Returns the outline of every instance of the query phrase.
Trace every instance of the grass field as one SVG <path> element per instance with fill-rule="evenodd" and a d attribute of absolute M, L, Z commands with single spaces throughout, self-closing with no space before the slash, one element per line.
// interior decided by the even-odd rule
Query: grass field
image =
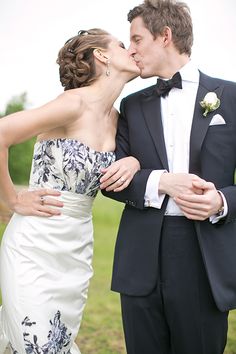
<path fill-rule="evenodd" d="M 89 296 L 82 322 L 81 329 L 78 338 L 78 342 L 82 354 L 125 354 L 125 351 L 120 312 L 119 295 L 110 291 L 110 284 L 113 252 L 118 224 L 122 208 L 122 204 L 112 201 L 99 195 L 95 201 L 94 212 L 94 227 L 95 231 L 94 260 L 93 264 L 94 268 L 94 276 L 90 285 Z M 232 311 L 230 315 L 228 343 L 225 354 L 236 354 L 236 312 Z M 0 225 L 0 235 L 2 232 L 5 225 Z"/>

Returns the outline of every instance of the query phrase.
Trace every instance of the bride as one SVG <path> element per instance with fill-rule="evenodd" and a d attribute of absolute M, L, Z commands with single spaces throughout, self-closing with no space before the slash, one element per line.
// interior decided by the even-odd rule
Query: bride
<path fill-rule="evenodd" d="M 120 171 L 120 178 L 111 186 L 115 190 L 121 190 L 126 187 L 140 167 L 138 162 L 133 156 L 122 160 L 122 164 L 128 168 L 121 168 L 120 161 L 114 162 L 115 138 L 118 114 L 113 105 L 123 88 L 125 83 L 138 76 L 139 70 L 122 43 L 105 31 L 98 29 L 92 29 L 87 31 L 80 31 L 78 35 L 68 40 L 60 51 L 57 60 L 60 72 L 60 79 L 65 92 L 54 100 L 39 108 L 20 112 L 5 117 L 0 120 L 0 196 L 14 213 L 4 233 L 1 248 L 1 274 L 2 304 L 1 317 L 0 354 L 9 344 L 13 354 L 72 354 L 80 352 L 75 342 L 87 296 L 89 281 L 92 275 L 93 233 L 91 209 L 94 198 L 99 188 L 99 180 L 103 171 L 111 166 L 113 170 Z M 35 145 L 28 191 L 16 192 L 8 171 L 8 150 L 10 146 L 26 140 L 37 135 L 37 141 Z"/>

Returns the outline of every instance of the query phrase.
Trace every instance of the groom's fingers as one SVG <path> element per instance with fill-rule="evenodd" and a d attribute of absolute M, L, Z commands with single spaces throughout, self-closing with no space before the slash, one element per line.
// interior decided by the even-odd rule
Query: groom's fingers
<path fill-rule="evenodd" d="M 193 180 L 192 184 L 194 185 L 192 186 L 198 189 L 204 190 L 209 189 L 207 190 L 213 189 L 215 188 L 214 184 L 212 182 L 208 182 L 202 179 L 203 180 Z"/>
<path fill-rule="evenodd" d="M 204 220 L 209 217 L 208 212 L 208 208 L 206 204 L 205 206 L 205 202 L 203 198 L 202 203 L 200 200 L 202 199 L 190 198 L 188 200 L 179 198 L 174 198 L 175 201 L 178 205 L 186 218 L 193 220 Z M 193 197 L 197 197 L 199 196 L 193 195 Z"/>
<path fill-rule="evenodd" d="M 185 195 L 179 195 L 179 196 L 174 198 L 174 200 L 178 205 L 195 209 L 203 209 L 206 202 L 206 197 L 203 195 L 192 194 L 187 194 Z"/>
<path fill-rule="evenodd" d="M 185 217 L 192 220 L 201 221 L 205 220 L 209 217 L 204 215 L 203 215 L 200 213 L 195 213 L 188 210 L 186 211 L 181 208 L 182 211 Z"/>
<path fill-rule="evenodd" d="M 216 212 L 219 208 L 218 205 L 218 201 L 216 204 L 216 200 L 218 196 L 218 195 L 211 191 L 203 195 L 181 195 L 177 197 L 173 198 L 182 211 L 187 218 L 195 220 L 204 220 L 216 213 Z M 212 187 L 209 183 L 209 189 L 210 191 Z"/>

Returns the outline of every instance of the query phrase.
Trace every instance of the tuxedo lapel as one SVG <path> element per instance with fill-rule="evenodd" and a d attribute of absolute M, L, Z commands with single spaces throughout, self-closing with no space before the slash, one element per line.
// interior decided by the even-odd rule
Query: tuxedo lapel
<path fill-rule="evenodd" d="M 144 117 L 150 134 L 152 138 L 154 144 L 163 166 L 163 168 L 168 170 L 168 163 L 166 150 L 164 138 L 163 128 L 161 114 L 160 102 L 160 98 L 154 92 L 151 94 L 142 94 L 141 103 L 142 108 Z"/>
<path fill-rule="evenodd" d="M 190 140 L 190 153 L 189 172 L 194 174 L 201 175 L 201 163 L 200 154 L 202 145 L 212 118 L 215 113 L 215 111 L 208 113 L 206 117 L 202 116 L 204 111 L 200 104 L 200 103 L 208 92 L 215 92 L 218 98 L 220 98 L 223 90 L 223 86 L 217 85 L 214 80 L 201 73 L 200 74 L 200 79 L 199 86 L 196 99 L 193 119 Z"/>

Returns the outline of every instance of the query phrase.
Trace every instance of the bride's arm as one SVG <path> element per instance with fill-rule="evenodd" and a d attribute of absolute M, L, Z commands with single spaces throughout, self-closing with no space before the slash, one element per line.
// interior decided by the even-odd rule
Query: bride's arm
<path fill-rule="evenodd" d="M 40 134 L 40 133 L 48 131 L 57 127 L 64 126 L 69 122 L 73 122 L 76 116 L 74 112 L 78 110 L 78 104 L 73 100 L 68 99 L 64 94 L 58 97 L 58 98 L 39 108 L 15 113 L 4 117 L 0 119 L 0 159 L 1 163 L 0 172 L 0 197 L 7 205 L 11 210 L 26 215 L 31 215 L 50 216 L 60 213 L 59 211 L 50 207 L 48 204 L 61 207 L 63 204 L 53 198 L 47 197 L 45 203 L 42 203 L 41 197 L 47 195 L 57 196 L 61 194 L 57 191 L 42 189 L 38 191 L 22 191 L 18 193 L 15 188 L 10 176 L 8 166 L 8 150 L 10 146 L 22 142 Z"/>

